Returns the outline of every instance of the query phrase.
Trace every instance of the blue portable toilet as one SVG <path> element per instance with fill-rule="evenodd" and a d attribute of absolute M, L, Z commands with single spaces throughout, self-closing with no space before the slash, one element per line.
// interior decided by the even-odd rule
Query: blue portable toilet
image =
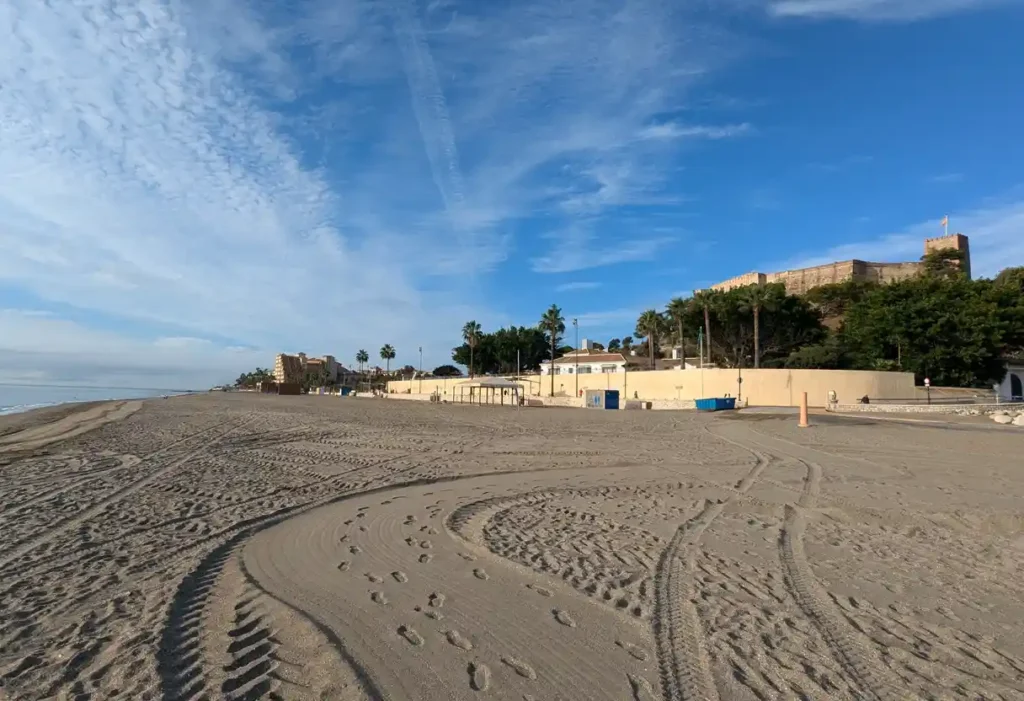
<path fill-rule="evenodd" d="M 616 390 L 601 390 L 589 389 L 585 391 L 585 407 L 589 408 L 615 410 L 619 409 L 619 392 Z"/>

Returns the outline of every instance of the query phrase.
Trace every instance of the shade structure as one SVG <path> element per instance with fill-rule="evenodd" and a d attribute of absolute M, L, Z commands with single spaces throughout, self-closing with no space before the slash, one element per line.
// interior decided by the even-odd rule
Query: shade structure
<path fill-rule="evenodd" d="M 458 394 L 454 401 L 461 403 L 467 403 L 485 405 L 504 405 L 515 406 L 519 405 L 523 393 L 521 384 L 499 377 L 494 377 L 458 385 Z"/>

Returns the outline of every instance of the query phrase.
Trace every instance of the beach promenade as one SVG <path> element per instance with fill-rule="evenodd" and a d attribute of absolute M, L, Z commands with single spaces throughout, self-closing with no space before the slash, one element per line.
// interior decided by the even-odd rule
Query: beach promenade
<path fill-rule="evenodd" d="M 1024 699 L 1024 433 L 956 416 L 927 423 L 840 416 L 814 417 L 812 429 L 798 430 L 794 415 L 485 408 L 371 399 L 220 394 L 60 407 L 0 419 L 0 699 L 502 699 L 569 700 L 946 699 Z"/>

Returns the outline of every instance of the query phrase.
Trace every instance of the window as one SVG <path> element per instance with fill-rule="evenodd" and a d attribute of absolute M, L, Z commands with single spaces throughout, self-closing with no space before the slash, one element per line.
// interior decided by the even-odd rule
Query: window
<path fill-rule="evenodd" d="M 610 373 L 616 373 L 619 367 L 615 365 L 601 365 L 601 372 L 605 374 Z"/>
<path fill-rule="evenodd" d="M 592 367 L 588 365 L 583 365 L 585 366 L 580 366 L 578 370 L 578 374 L 592 374 Z"/>

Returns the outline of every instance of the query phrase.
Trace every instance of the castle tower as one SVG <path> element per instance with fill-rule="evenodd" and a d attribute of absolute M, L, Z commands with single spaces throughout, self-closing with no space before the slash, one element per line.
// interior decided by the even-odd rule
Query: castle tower
<path fill-rule="evenodd" d="M 963 261 L 964 267 L 964 271 L 968 279 L 971 279 L 971 268 L 969 242 L 969 238 L 963 234 L 958 233 L 934 238 L 925 239 L 924 252 L 927 255 L 936 251 L 948 249 L 963 251 L 964 255 Z"/>

